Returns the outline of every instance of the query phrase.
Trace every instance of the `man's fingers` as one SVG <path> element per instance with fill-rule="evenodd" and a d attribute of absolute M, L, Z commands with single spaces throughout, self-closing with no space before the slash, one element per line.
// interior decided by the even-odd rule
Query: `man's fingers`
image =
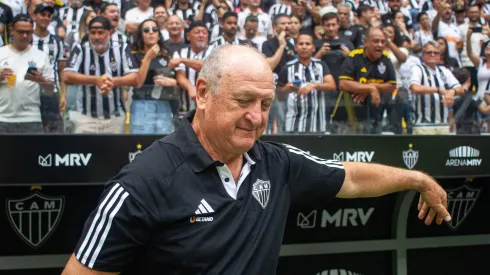
<path fill-rule="evenodd" d="M 420 211 L 419 212 L 418 218 L 421 219 L 423 219 L 426 215 L 429 208 L 427 204 L 428 203 L 423 202 L 423 204 Z"/>
<path fill-rule="evenodd" d="M 425 224 L 428 225 L 430 225 L 437 214 L 437 212 L 432 208 L 430 208 L 429 212 L 425 220 Z"/>
<path fill-rule="evenodd" d="M 419 199 L 418 208 L 417 208 L 419 212 L 421 210 L 423 203 L 422 197 L 420 194 Z"/>
<path fill-rule="evenodd" d="M 434 211 L 436 211 L 438 215 L 439 215 L 447 222 L 451 221 L 451 216 L 449 212 L 447 211 L 446 207 L 442 204 L 438 204 L 433 207 Z"/>

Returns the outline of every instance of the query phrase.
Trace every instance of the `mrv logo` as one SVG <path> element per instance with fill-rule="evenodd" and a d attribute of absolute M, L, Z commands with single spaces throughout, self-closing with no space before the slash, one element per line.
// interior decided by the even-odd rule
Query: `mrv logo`
<path fill-rule="evenodd" d="M 333 154 L 333 158 L 334 160 L 343 161 L 364 162 L 371 162 L 375 153 L 374 151 L 358 151 L 356 152 L 345 152 L 335 153 Z"/>
<path fill-rule="evenodd" d="M 92 154 L 90 153 L 86 154 L 78 153 L 71 153 L 63 155 L 54 154 L 54 166 L 63 166 L 67 167 L 78 166 L 87 166 L 91 158 Z M 53 159 L 52 154 L 49 154 L 45 156 L 38 155 L 38 164 L 43 167 L 49 167 L 53 166 Z"/>
<path fill-rule="evenodd" d="M 353 208 L 339 209 L 333 214 L 327 210 L 323 210 L 320 217 L 318 218 L 320 222 L 320 227 L 324 228 L 328 226 L 341 227 L 346 227 L 351 226 L 356 227 L 361 225 L 365 226 L 375 209 L 374 207 L 370 207 L 369 209 L 365 210 L 361 208 Z M 317 223 L 317 217 L 318 211 L 314 210 L 306 215 L 300 212 L 297 217 L 297 225 L 304 229 L 315 228 Z"/>
<path fill-rule="evenodd" d="M 37 192 L 36 192 L 27 197 L 19 199 L 7 199 L 7 216 L 12 227 L 22 240 L 33 248 L 38 248 L 48 239 L 55 230 L 59 223 L 64 209 L 64 196 L 56 197 L 47 196 Z"/>
<path fill-rule="evenodd" d="M 450 158 L 446 162 L 446 166 L 467 167 L 476 166 L 480 166 L 482 161 L 480 157 L 480 151 L 476 149 L 469 146 L 460 146 L 449 151 Z"/>

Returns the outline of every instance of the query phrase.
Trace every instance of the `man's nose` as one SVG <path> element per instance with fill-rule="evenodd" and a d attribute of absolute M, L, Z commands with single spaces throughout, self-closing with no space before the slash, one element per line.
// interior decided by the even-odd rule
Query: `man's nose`
<path fill-rule="evenodd" d="M 245 116 L 246 119 L 251 122 L 252 126 L 255 128 L 259 127 L 261 125 L 262 121 L 262 108 L 261 103 L 260 101 L 256 101 L 255 103 L 250 105 L 247 113 Z"/>

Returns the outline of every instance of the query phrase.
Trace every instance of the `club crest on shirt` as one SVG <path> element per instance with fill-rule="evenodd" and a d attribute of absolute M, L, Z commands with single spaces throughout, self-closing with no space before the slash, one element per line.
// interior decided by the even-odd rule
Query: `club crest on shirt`
<path fill-rule="evenodd" d="M 347 36 L 352 36 L 353 32 L 352 34 L 352 31 L 348 30 L 344 32 L 344 35 Z"/>
<path fill-rule="evenodd" d="M 256 200 L 260 203 L 261 206 L 265 209 L 268 203 L 270 195 L 271 187 L 270 181 L 266 181 L 258 179 L 257 180 L 253 185 L 252 188 L 252 194 Z"/>
<path fill-rule="evenodd" d="M 160 58 L 159 62 L 161 66 L 162 65 L 164 67 L 166 67 L 168 64 L 167 60 L 163 58 Z"/>
<path fill-rule="evenodd" d="M 113 72 L 117 71 L 117 62 L 116 64 L 115 60 L 112 60 L 110 63 L 110 67 Z"/>
<path fill-rule="evenodd" d="M 51 52 L 54 51 L 55 47 L 55 44 L 54 43 L 50 43 L 49 42 L 48 47 Z"/>
<path fill-rule="evenodd" d="M 385 67 L 384 63 L 380 63 L 377 67 L 379 72 L 382 74 L 386 71 L 386 65 Z"/>

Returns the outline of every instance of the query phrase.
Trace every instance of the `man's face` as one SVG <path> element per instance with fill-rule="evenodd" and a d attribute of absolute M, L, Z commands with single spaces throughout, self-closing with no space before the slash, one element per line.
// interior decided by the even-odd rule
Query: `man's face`
<path fill-rule="evenodd" d="M 33 15 L 34 11 L 37 5 L 41 3 L 43 3 L 43 1 L 41 0 L 32 0 L 31 3 L 31 4 L 28 9 L 28 13 L 31 15 Z M 25 0 L 24 2 L 27 7 L 28 1 L 29 0 Z M 31 16 L 33 17 L 35 16 Z"/>
<path fill-rule="evenodd" d="M 181 22 L 179 17 L 174 15 L 172 16 L 170 16 L 167 23 L 167 29 L 169 33 L 169 35 L 174 36 L 182 35 L 183 28 L 183 24 Z"/>
<path fill-rule="evenodd" d="M 92 48 L 98 52 L 102 52 L 106 50 L 109 42 L 110 36 L 110 31 L 105 29 L 102 29 L 102 24 L 97 22 L 93 24 L 91 29 L 89 31 L 89 40 L 92 47 Z"/>
<path fill-rule="evenodd" d="M 443 3 L 444 7 L 442 17 L 445 20 L 450 20 L 453 12 L 452 9 L 451 5 L 447 3 Z"/>
<path fill-rule="evenodd" d="M 422 15 L 420 19 L 420 24 L 425 28 L 431 27 L 430 26 L 430 20 L 428 16 L 429 15 Z"/>
<path fill-rule="evenodd" d="M 299 32 L 301 28 L 301 23 L 299 19 L 295 17 L 291 17 L 290 20 L 289 33 L 292 35 L 297 35 Z"/>
<path fill-rule="evenodd" d="M 22 50 L 26 49 L 32 39 L 33 28 L 33 24 L 29 22 L 19 21 L 12 26 L 13 30 L 12 34 L 14 43 L 15 44 L 17 48 Z"/>
<path fill-rule="evenodd" d="M 42 11 L 34 15 L 33 17 L 34 21 L 35 21 L 37 26 L 39 26 L 42 30 L 46 30 L 48 27 L 50 23 L 52 18 L 52 14 L 48 11 Z"/>
<path fill-rule="evenodd" d="M 441 0 L 432 0 L 433 7 L 437 8 L 441 3 Z"/>
<path fill-rule="evenodd" d="M 364 13 L 361 14 L 361 18 L 364 22 L 369 23 L 372 17 L 373 18 L 375 16 L 374 11 L 374 9 L 370 8 L 371 9 L 367 9 Z"/>
<path fill-rule="evenodd" d="M 191 46 L 196 47 L 202 50 L 205 49 L 208 43 L 208 32 L 207 28 L 203 27 L 194 27 L 187 35 L 188 39 L 191 45 Z"/>
<path fill-rule="evenodd" d="M 216 138 L 216 142 L 223 149 L 240 153 L 246 152 L 252 148 L 254 143 L 264 132 L 269 114 L 269 110 L 274 98 L 274 84 L 271 70 L 264 65 L 268 64 L 254 64 L 247 67 L 246 65 L 238 66 L 231 65 L 223 70 L 222 77 L 219 82 L 218 93 L 214 95 L 209 93 L 209 100 L 205 104 L 206 131 L 213 134 Z"/>
<path fill-rule="evenodd" d="M 388 3 L 390 8 L 391 8 L 392 11 L 398 11 L 400 9 L 401 5 L 401 0 L 390 0 Z"/>
<path fill-rule="evenodd" d="M 466 12 L 455 12 L 454 15 L 455 15 L 455 19 L 457 24 L 463 24 L 465 20 L 466 16 Z"/>
<path fill-rule="evenodd" d="M 379 29 L 371 29 L 370 34 L 366 38 L 364 42 L 365 46 L 365 51 L 368 55 L 376 60 L 380 58 L 382 55 L 383 49 L 385 45 L 386 41 L 386 39 L 384 33 Z"/>
<path fill-rule="evenodd" d="M 237 31 L 237 18 L 233 16 L 231 16 L 227 18 L 226 19 L 223 23 L 223 32 L 227 35 L 231 37 L 233 37 L 236 35 Z"/>
<path fill-rule="evenodd" d="M 153 16 L 154 20 L 160 23 L 163 23 L 167 21 L 168 19 L 168 14 L 164 8 L 160 6 L 154 9 L 154 14 Z"/>
<path fill-rule="evenodd" d="M 296 43 L 296 50 L 298 54 L 299 57 L 304 59 L 311 58 L 315 50 L 315 47 L 313 43 L 313 39 L 311 36 L 307 35 L 300 35 L 297 40 Z"/>
<path fill-rule="evenodd" d="M 258 22 L 253 22 L 249 21 L 247 22 L 246 22 L 244 27 L 246 36 L 248 39 L 252 39 L 253 38 L 257 35 L 258 27 Z"/>
<path fill-rule="evenodd" d="M 105 13 L 101 14 L 103 16 L 107 18 L 111 23 L 112 28 L 117 28 L 119 23 L 120 17 L 118 8 L 114 5 L 111 5 L 106 8 Z"/>
<path fill-rule="evenodd" d="M 250 0 L 249 3 L 250 6 L 255 7 L 260 7 L 261 1 L 262 0 Z"/>
<path fill-rule="evenodd" d="M 294 14 L 299 15 L 302 19 L 305 14 L 305 8 L 301 5 L 294 2 L 292 2 L 291 7 L 292 14 Z"/>
<path fill-rule="evenodd" d="M 70 1 L 70 5 L 73 9 L 77 9 L 81 7 L 82 5 L 82 0 L 72 0 Z"/>
<path fill-rule="evenodd" d="M 291 22 L 289 17 L 283 16 L 278 19 L 277 27 L 276 25 L 275 27 L 277 34 L 278 34 L 284 31 L 286 34 L 287 35 L 289 34 L 289 30 Z"/>
<path fill-rule="evenodd" d="M 150 6 L 151 2 L 151 0 L 137 0 L 138 4 L 138 8 L 139 7 L 142 9 L 146 9 Z"/>
<path fill-rule="evenodd" d="M 334 39 L 338 34 L 339 24 L 336 18 L 333 18 L 323 22 L 323 26 L 325 33 L 326 36 L 330 39 Z"/>
<path fill-rule="evenodd" d="M 349 26 L 350 24 L 350 10 L 346 7 L 339 7 L 338 10 L 337 14 L 338 14 L 340 22 L 340 25 L 345 28 Z"/>
<path fill-rule="evenodd" d="M 469 20 L 474 23 L 478 22 L 480 18 L 480 12 L 478 7 L 476 6 L 472 6 L 467 10 Z"/>
<path fill-rule="evenodd" d="M 423 51 L 422 58 L 424 63 L 430 66 L 434 66 L 438 64 L 440 61 L 440 50 L 437 48 L 431 45 L 427 45 Z"/>

